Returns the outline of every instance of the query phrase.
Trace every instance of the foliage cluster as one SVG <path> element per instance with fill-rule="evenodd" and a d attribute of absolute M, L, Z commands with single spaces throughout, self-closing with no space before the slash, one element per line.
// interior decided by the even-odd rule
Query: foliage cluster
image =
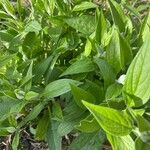
<path fill-rule="evenodd" d="M 139 1 L 119 0 L 104 0 L 100 1 L 80 0 L 30 0 L 27 5 L 24 5 L 21 0 L 13 3 L 8 0 L 0 0 L 0 105 L 0 136 L 5 136 L 12 135 L 12 150 L 18 150 L 20 132 L 27 128 L 37 140 L 47 140 L 50 150 L 62 150 L 62 137 L 71 134 L 76 137 L 67 149 L 72 150 L 99 150 L 103 148 L 104 143 L 110 142 L 113 150 L 149 150 L 150 148 L 150 82 L 150 15 L 149 11 L 150 5 L 148 2 L 144 3 L 139 3 Z"/>

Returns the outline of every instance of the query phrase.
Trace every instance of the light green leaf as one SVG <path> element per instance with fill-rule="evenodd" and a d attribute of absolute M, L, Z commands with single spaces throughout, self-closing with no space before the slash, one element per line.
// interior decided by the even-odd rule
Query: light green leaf
<path fill-rule="evenodd" d="M 90 40 L 88 38 L 85 45 L 84 55 L 87 57 L 89 56 L 92 50 L 92 44 Z"/>
<path fill-rule="evenodd" d="M 150 72 L 148 71 L 150 68 L 150 54 L 149 50 L 150 44 L 150 34 L 148 34 L 146 39 L 141 48 L 137 54 L 129 67 L 128 71 L 127 72 L 124 88 L 124 90 L 126 94 L 127 104 L 131 106 L 139 106 L 144 104 L 149 100 L 150 96 L 150 87 L 148 83 L 150 82 Z M 129 96 L 130 95 L 132 96 Z"/>
<path fill-rule="evenodd" d="M 34 20 L 30 22 L 26 25 L 25 30 L 26 33 L 30 32 L 34 32 L 38 34 L 41 29 L 42 31 L 42 28 L 40 24 L 38 23 L 40 22 L 38 22 Z"/>
<path fill-rule="evenodd" d="M 94 71 L 95 67 L 94 63 L 90 60 L 92 59 L 86 58 L 82 58 L 84 59 L 78 60 L 75 62 L 69 67 L 60 75 L 61 77 L 67 75 L 77 74 L 82 73 L 90 72 Z"/>
<path fill-rule="evenodd" d="M 33 100 L 38 98 L 39 95 L 40 94 L 33 91 L 29 91 L 29 92 L 25 94 L 25 99 L 28 100 Z"/>
<path fill-rule="evenodd" d="M 70 91 L 71 90 L 70 85 L 70 84 L 74 84 L 78 85 L 82 83 L 74 80 L 68 79 L 60 79 L 55 81 L 54 81 L 48 84 L 45 88 L 41 95 L 45 97 L 49 97 L 51 98 L 59 96 Z"/>
<path fill-rule="evenodd" d="M 91 2 L 84 1 L 86 2 L 81 2 L 80 4 L 76 5 L 75 6 L 73 9 L 73 11 L 81 11 L 89 9 L 99 7 L 97 5 Z"/>
<path fill-rule="evenodd" d="M 129 135 L 120 137 L 118 136 L 114 136 L 107 134 L 107 137 L 112 146 L 113 150 L 137 150 L 135 148 L 135 144 L 133 140 Z"/>
<path fill-rule="evenodd" d="M 92 34 L 95 30 L 95 18 L 94 16 L 86 15 L 81 15 L 83 16 L 69 18 L 64 20 L 68 25 L 80 32 L 86 35 L 88 35 Z"/>
<path fill-rule="evenodd" d="M 108 133 L 112 135 L 119 136 L 123 136 L 127 135 L 131 132 L 132 128 L 132 124 L 127 115 L 125 112 L 119 111 L 111 108 L 95 105 L 91 104 L 87 102 L 83 101 L 83 103 L 93 115 L 96 119 L 102 128 Z"/>

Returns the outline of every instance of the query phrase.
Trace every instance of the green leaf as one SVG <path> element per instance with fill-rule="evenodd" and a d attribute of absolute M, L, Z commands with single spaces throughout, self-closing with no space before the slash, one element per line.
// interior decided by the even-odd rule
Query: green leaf
<path fill-rule="evenodd" d="M 142 40 L 142 44 L 147 38 L 147 34 L 149 34 L 150 28 L 150 11 L 145 17 L 145 18 L 141 26 L 140 30 L 140 34 L 139 35 Z"/>
<path fill-rule="evenodd" d="M 59 122 L 53 121 L 52 120 L 51 125 L 50 123 L 48 129 L 47 134 L 47 138 L 48 146 L 50 150 L 62 150 L 61 146 L 62 138 L 58 133 L 57 131 L 59 124 Z"/>
<path fill-rule="evenodd" d="M 58 128 L 58 131 L 59 135 L 64 136 L 70 133 L 75 127 L 79 122 L 87 116 L 87 112 L 84 112 L 86 111 L 82 109 L 75 104 L 73 103 L 72 103 L 66 107 L 65 108 L 63 113 L 64 113 L 63 121 L 60 124 Z"/>
<path fill-rule="evenodd" d="M 121 36 L 117 30 L 117 29 L 114 28 L 113 30 L 112 37 L 109 44 L 107 48 L 106 55 L 107 62 L 112 65 L 114 69 L 118 72 L 122 69 L 124 69 L 125 65 L 130 63 L 129 62 L 132 60 L 132 54 L 131 49 L 129 45 L 125 39 Z"/>
<path fill-rule="evenodd" d="M 61 77 L 67 75 L 77 74 L 82 73 L 90 72 L 94 71 L 95 67 L 94 63 L 90 60 L 92 59 L 86 58 L 82 58 L 84 59 L 78 60 L 75 62 L 69 67 L 60 75 Z"/>
<path fill-rule="evenodd" d="M 73 11 L 81 11 L 93 8 L 96 8 L 97 6 L 97 5 L 91 2 L 90 2 L 84 1 L 86 2 L 81 2 L 80 4 L 76 5 L 75 6 L 73 9 Z"/>
<path fill-rule="evenodd" d="M 115 82 L 116 74 L 114 70 L 106 61 L 102 59 L 97 58 L 96 57 L 95 62 L 98 66 L 100 70 L 100 72 L 102 76 L 102 77 L 104 80 L 105 87 L 109 86 L 110 85 Z"/>
<path fill-rule="evenodd" d="M 23 78 L 21 82 L 22 82 L 21 85 L 22 87 L 24 84 L 24 90 L 27 92 L 31 89 L 32 85 L 32 76 L 33 78 L 32 71 L 33 61 L 32 61 L 29 67 L 25 77 Z"/>
<path fill-rule="evenodd" d="M 4 120 L 9 116 L 13 113 L 15 113 L 11 110 L 18 104 L 20 104 L 20 101 L 17 100 L 13 100 L 7 97 L 5 97 L 3 101 L 1 97 L 0 100 L 0 122 Z M 11 111 L 11 114 L 10 113 Z"/>
<path fill-rule="evenodd" d="M 35 138 L 38 140 L 45 140 L 48 128 L 50 122 L 50 118 L 49 113 L 48 111 L 45 111 L 42 117 L 42 118 L 39 119 L 36 130 Z"/>
<path fill-rule="evenodd" d="M 50 83 L 47 85 L 42 93 L 42 96 L 46 97 L 50 97 L 51 98 L 59 96 L 70 91 L 71 90 L 70 85 L 70 84 L 74 84 L 78 85 L 82 83 L 74 80 L 68 79 L 60 79 L 55 81 L 54 81 Z"/>
<path fill-rule="evenodd" d="M 33 91 L 29 91 L 29 92 L 25 94 L 25 98 L 27 101 L 30 100 L 28 101 L 32 100 L 37 99 L 39 95 L 40 94 Z"/>
<path fill-rule="evenodd" d="M 78 106 L 84 109 L 85 108 L 83 104 L 82 105 L 82 100 L 93 103 L 95 103 L 95 99 L 94 96 L 90 93 L 81 88 L 80 88 L 75 85 L 71 84 L 71 91 L 73 95 L 75 101 Z"/>
<path fill-rule="evenodd" d="M 113 150 L 137 150 L 135 148 L 135 144 L 133 140 L 129 135 L 120 137 L 118 136 L 114 136 L 107 134 L 107 137 L 112 146 Z"/>
<path fill-rule="evenodd" d="M 76 149 L 83 150 L 102 150 L 103 144 L 105 140 L 105 136 L 102 130 L 99 130 L 101 131 L 94 133 L 96 132 L 92 133 L 82 133 L 73 141 L 69 147 L 69 150 L 78 150 Z"/>
<path fill-rule="evenodd" d="M 19 133 L 20 135 L 19 131 L 16 131 L 15 135 L 12 142 L 12 149 L 14 150 L 18 150 L 19 142 Z"/>
<path fill-rule="evenodd" d="M 125 112 L 119 111 L 111 108 L 95 105 L 91 104 L 87 102 L 83 101 L 83 103 L 87 108 L 93 115 L 96 119 L 102 128 L 108 133 L 112 135 L 119 136 L 123 136 L 127 135 L 131 132 L 132 128 L 132 124 L 127 115 Z"/>
<path fill-rule="evenodd" d="M 137 119 L 139 130 L 140 132 L 149 131 L 150 129 L 150 122 L 148 121 L 143 117 L 139 115 L 137 115 L 136 119 L 137 117 Z"/>
<path fill-rule="evenodd" d="M 106 20 L 104 16 L 102 9 L 98 15 L 98 18 L 96 30 L 96 41 L 101 44 L 104 44 L 104 40 L 103 42 L 104 39 L 104 36 L 107 32 Z"/>
<path fill-rule="evenodd" d="M 105 98 L 104 97 L 104 89 L 102 84 L 96 83 L 92 81 L 88 80 L 87 79 L 85 84 L 87 85 L 87 88 L 86 88 L 88 92 L 89 92 L 94 96 L 96 100 L 96 104 L 98 104 L 102 102 Z"/>
<path fill-rule="evenodd" d="M 112 0 L 108 0 L 111 10 L 111 11 L 115 25 L 118 26 L 118 27 L 121 33 L 122 32 L 125 30 L 125 24 L 126 16 L 125 16 L 123 11 L 120 5 L 120 3 L 119 5 L 116 1 Z"/>
<path fill-rule="evenodd" d="M 42 31 L 42 29 L 41 25 L 36 21 L 34 20 L 30 22 L 26 25 L 25 30 L 26 33 L 33 32 L 37 33 L 38 34 L 41 29 Z"/>
<path fill-rule="evenodd" d="M 92 44 L 90 40 L 88 38 L 85 45 L 84 55 L 87 57 L 91 54 L 92 48 Z"/>
<path fill-rule="evenodd" d="M 63 114 L 60 104 L 57 102 L 53 102 L 52 111 L 52 113 L 54 117 L 54 119 L 57 118 L 55 119 L 62 120 L 63 118 Z"/>
<path fill-rule="evenodd" d="M 112 99 L 117 97 L 117 96 L 121 95 L 123 85 L 122 87 L 122 85 L 118 83 L 113 83 L 115 84 L 110 85 L 107 89 L 105 97 L 106 101 L 108 99 Z"/>
<path fill-rule="evenodd" d="M 149 100 L 150 96 L 150 86 L 146 83 L 149 83 L 150 81 L 150 74 L 148 70 L 150 69 L 150 55 L 149 51 L 150 43 L 150 35 L 149 33 L 146 39 L 141 48 L 137 54 L 129 67 L 128 71 L 127 72 L 124 88 L 125 93 L 129 94 L 127 95 L 126 94 L 127 103 L 128 105 L 133 106 L 139 106 L 144 104 Z M 129 95 L 133 95 L 133 97 L 133 98 L 130 96 L 127 96 Z M 139 100 L 138 100 L 135 98 L 134 97 L 137 97 Z M 140 104 L 139 102 L 140 101 Z"/>
<path fill-rule="evenodd" d="M 95 18 L 94 16 L 86 15 L 81 15 L 83 16 L 68 18 L 69 19 L 64 19 L 65 22 L 70 26 L 80 32 L 86 35 L 88 35 L 92 34 L 95 30 Z"/>
<path fill-rule="evenodd" d="M 91 115 L 90 115 L 85 118 L 86 119 L 81 120 L 79 124 L 75 126 L 75 128 L 82 132 L 89 133 L 91 133 L 99 130 L 100 128 L 99 124 L 98 123 L 95 118 Z"/>

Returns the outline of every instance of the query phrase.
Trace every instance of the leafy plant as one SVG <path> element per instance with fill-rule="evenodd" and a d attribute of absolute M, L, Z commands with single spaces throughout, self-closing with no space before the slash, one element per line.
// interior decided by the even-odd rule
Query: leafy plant
<path fill-rule="evenodd" d="M 13 3 L 8 0 L 0 0 L 0 50 L 0 117 L 0 136 L 7 136 L 11 135 L 11 144 L 13 150 L 21 149 L 19 143 L 22 130 L 27 130 L 37 140 L 46 141 L 50 150 L 61 150 L 63 137 L 69 135 L 73 135 L 73 141 L 68 147 L 69 150 L 79 149 L 99 150 L 111 145 L 113 150 L 144 150 L 150 149 L 150 88 L 149 84 L 150 80 L 150 41 L 150 2 L 140 3 L 138 1 L 118 0 L 95 1 L 85 0 L 30 0 L 27 5 L 20 0 Z"/>

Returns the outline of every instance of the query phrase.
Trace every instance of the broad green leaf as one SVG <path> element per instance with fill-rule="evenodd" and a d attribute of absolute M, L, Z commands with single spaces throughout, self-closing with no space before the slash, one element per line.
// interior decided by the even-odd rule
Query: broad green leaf
<path fill-rule="evenodd" d="M 82 58 L 84 59 L 78 60 L 75 62 L 70 66 L 60 75 L 61 77 L 67 75 L 77 74 L 82 73 L 90 72 L 94 71 L 95 67 L 94 63 L 90 60 L 92 59 L 86 58 Z"/>
<path fill-rule="evenodd" d="M 51 123 L 49 125 L 47 133 L 47 139 L 46 137 L 48 144 L 48 146 L 50 150 L 62 150 L 61 146 L 62 138 L 58 133 L 57 131 L 59 124 L 59 122 L 53 121 L 51 121 Z"/>
<path fill-rule="evenodd" d="M 76 5 L 75 6 L 73 9 L 73 11 L 81 11 L 89 9 L 99 7 L 97 5 L 91 2 L 84 1 L 86 2 L 81 2 L 80 4 Z"/>
<path fill-rule="evenodd" d="M 121 36 L 117 30 L 117 29 L 114 28 L 113 30 L 112 37 L 106 51 L 106 58 L 109 64 L 110 63 L 113 67 L 118 73 L 121 69 L 124 69 L 125 65 L 130 63 L 128 62 L 130 62 L 132 58 L 132 54 L 131 49 L 129 45 L 125 39 Z"/>
<path fill-rule="evenodd" d="M 122 32 L 125 30 L 125 24 L 126 16 L 125 16 L 123 11 L 120 5 L 120 3 L 119 5 L 116 1 L 112 0 L 108 0 L 111 10 L 111 11 L 115 25 L 118 26 L 118 27 L 121 33 Z"/>
<path fill-rule="evenodd" d="M 137 115 L 136 119 L 137 117 L 137 121 L 139 129 L 140 132 L 149 131 L 150 129 L 150 122 L 148 121 L 143 117 L 139 115 Z"/>
<path fill-rule="evenodd" d="M 35 137 L 37 140 L 45 140 L 48 128 L 50 122 L 50 118 L 49 113 L 48 111 L 45 111 L 43 115 L 39 120 L 37 125 Z"/>
<path fill-rule="evenodd" d="M 94 96 L 90 93 L 81 88 L 80 88 L 75 85 L 71 84 L 71 91 L 73 95 L 75 101 L 78 106 L 84 109 L 85 108 L 83 104 L 82 105 L 82 100 L 92 103 L 95 103 L 96 100 L 95 100 Z"/>
<path fill-rule="evenodd" d="M 94 16 L 86 15 L 81 15 L 83 16 L 69 18 L 64 20 L 68 25 L 80 32 L 86 35 L 88 35 L 92 34 L 95 30 L 95 18 Z"/>
<path fill-rule="evenodd" d="M 102 84 L 96 83 L 89 80 L 86 80 L 86 83 L 85 83 L 87 87 L 88 88 L 86 88 L 88 92 L 89 92 L 94 96 L 96 100 L 96 104 L 102 103 L 101 102 L 105 99 L 104 94 L 104 89 Z"/>
<path fill-rule="evenodd" d="M 0 122 L 4 120 L 9 116 L 13 113 L 14 113 L 14 112 L 10 110 L 14 108 L 12 107 L 14 107 L 18 104 L 20 104 L 20 101 L 16 100 L 13 99 L 13 100 L 7 97 L 6 96 L 3 100 L 0 96 Z M 10 113 L 11 111 L 11 114 Z"/>
<path fill-rule="evenodd" d="M 103 80 L 104 78 L 104 84 L 106 88 L 108 86 L 115 82 L 116 74 L 114 70 L 105 60 L 98 58 L 96 58 L 95 61 L 98 66 L 100 70 L 100 72 L 102 76 Z"/>
<path fill-rule="evenodd" d="M 105 97 L 106 101 L 107 99 L 111 99 L 115 98 L 121 94 L 122 90 L 122 85 L 118 83 L 115 83 L 111 85 L 107 88 Z"/>
<path fill-rule="evenodd" d="M 55 118 L 59 120 L 58 121 L 62 120 L 63 118 L 63 113 L 61 107 L 61 105 L 59 103 L 55 102 L 53 102 L 52 111 L 52 113 L 54 117 L 55 120 Z"/>
<path fill-rule="evenodd" d="M 64 113 L 63 121 L 60 124 L 58 128 L 58 131 L 59 135 L 64 136 L 68 134 L 74 129 L 77 124 L 87 116 L 87 112 L 84 112 L 86 111 L 82 109 L 75 104 L 73 103 L 70 104 L 66 107 L 65 108 L 63 113 Z"/>
<path fill-rule="evenodd" d="M 83 150 L 102 150 L 103 144 L 105 140 L 105 136 L 102 130 L 99 130 L 101 131 L 94 133 L 96 132 L 92 133 L 82 133 L 73 141 L 69 147 L 69 150 L 78 150 L 76 149 Z"/>
<path fill-rule="evenodd" d="M 149 99 L 150 97 L 150 86 L 146 83 L 149 83 L 150 79 L 150 74 L 148 70 L 150 69 L 150 55 L 149 51 L 150 43 L 150 34 L 148 34 L 146 39 L 129 67 L 128 71 L 127 72 L 124 88 L 125 93 L 127 93 L 126 95 L 127 103 L 128 105 L 133 106 L 133 105 L 137 106 L 145 104 Z M 133 95 L 133 97 L 133 98 L 130 96 L 127 95 Z M 138 100 L 135 98 L 134 97 L 137 97 L 139 100 Z M 140 101 L 140 104 L 139 102 Z"/>
<path fill-rule="evenodd" d="M 135 148 L 135 144 L 133 140 L 129 135 L 120 137 L 118 136 L 114 136 L 107 134 L 107 137 L 112 146 L 113 150 L 137 150 Z"/>
<path fill-rule="evenodd" d="M 70 91 L 71 90 L 70 85 L 70 84 L 74 84 L 78 85 L 82 83 L 71 79 L 60 79 L 55 81 L 54 81 L 48 84 L 45 88 L 41 95 L 45 97 L 49 97 L 51 98 L 59 96 Z"/>
<path fill-rule="evenodd" d="M 82 132 L 89 133 L 91 133 L 99 130 L 100 128 L 99 124 L 98 123 L 95 118 L 91 115 L 89 115 L 89 116 L 82 120 L 81 120 L 79 124 L 75 126 L 76 128 L 77 129 Z"/>
<path fill-rule="evenodd" d="M 40 22 L 38 22 L 34 20 L 30 22 L 26 25 L 25 30 L 26 33 L 33 32 L 37 33 L 38 34 L 41 29 L 42 31 L 42 28 L 40 24 L 38 23 Z"/>
<path fill-rule="evenodd" d="M 33 74 L 35 75 L 34 79 L 37 80 L 43 75 L 45 74 L 48 69 L 53 58 L 52 54 L 50 57 L 49 55 L 49 57 L 45 59 L 41 62 L 35 65 L 35 67 L 33 69 Z"/>
<path fill-rule="evenodd" d="M 91 104 L 87 102 L 83 101 L 83 103 L 87 108 L 93 115 L 96 119 L 102 128 L 108 133 L 112 135 L 119 136 L 124 136 L 130 134 L 130 133 L 132 129 L 132 124 L 127 115 L 125 112 L 119 111 L 111 108 L 95 105 Z"/>
<path fill-rule="evenodd" d="M 27 101 L 30 100 L 28 101 L 32 100 L 37 99 L 39 95 L 40 94 L 33 91 L 30 91 L 25 94 L 25 98 Z"/>

